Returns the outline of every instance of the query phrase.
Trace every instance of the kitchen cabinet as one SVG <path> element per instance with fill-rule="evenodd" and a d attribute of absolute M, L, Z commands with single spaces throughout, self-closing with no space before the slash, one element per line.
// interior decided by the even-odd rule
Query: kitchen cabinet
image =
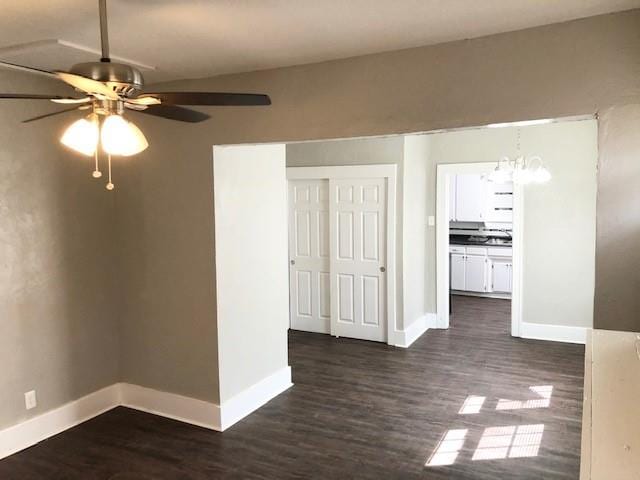
<path fill-rule="evenodd" d="M 466 256 L 463 254 L 457 254 L 453 253 L 451 256 L 450 272 L 451 278 L 451 284 L 450 288 L 453 290 L 465 291 L 465 260 Z"/>
<path fill-rule="evenodd" d="M 487 292 L 487 267 L 488 261 L 486 256 L 467 255 L 465 260 L 465 291 L 478 292 Z"/>
<path fill-rule="evenodd" d="M 449 249 L 450 255 L 450 290 L 464 292 L 471 292 L 483 294 L 510 294 L 512 290 L 512 249 L 508 247 L 485 247 L 454 245 L 450 245 Z"/>
<path fill-rule="evenodd" d="M 450 285 L 451 290 L 462 291 L 483 292 L 487 292 L 488 264 L 488 257 L 479 255 L 469 255 L 456 253 L 452 253 L 450 257 L 450 274 L 451 278 Z"/>
<path fill-rule="evenodd" d="M 513 183 L 499 184 L 491 182 L 487 182 L 486 219 L 487 222 L 506 223 L 511 223 L 513 220 Z"/>
<path fill-rule="evenodd" d="M 455 221 L 464 222 L 484 222 L 485 220 L 487 193 L 487 182 L 481 175 L 475 174 L 460 174 L 456 176 L 455 215 Z"/>
<path fill-rule="evenodd" d="M 508 223 L 512 222 L 513 200 L 513 183 L 499 184 L 491 182 L 481 174 L 460 174 L 450 176 L 449 182 L 449 221 L 466 222 L 485 222 Z"/>
<path fill-rule="evenodd" d="M 491 291 L 498 293 L 512 293 L 512 263 L 501 261 L 492 261 L 491 274 Z"/>

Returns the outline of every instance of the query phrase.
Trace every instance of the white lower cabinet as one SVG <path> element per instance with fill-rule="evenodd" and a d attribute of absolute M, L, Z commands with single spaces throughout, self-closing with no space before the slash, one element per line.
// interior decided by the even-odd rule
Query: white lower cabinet
<path fill-rule="evenodd" d="M 510 248 L 494 248 L 450 246 L 450 286 L 451 290 L 464 292 L 510 294 L 512 290 L 512 260 Z"/>
<path fill-rule="evenodd" d="M 463 290 L 474 292 L 487 292 L 487 272 L 488 260 L 486 256 L 466 255 L 465 274 L 465 289 Z"/>
<path fill-rule="evenodd" d="M 501 261 L 493 261 L 491 271 L 491 291 L 499 293 L 512 293 L 512 263 Z"/>
<path fill-rule="evenodd" d="M 451 254 L 451 264 L 450 268 L 451 282 L 451 290 L 458 290 L 462 291 L 465 290 L 465 260 L 466 256 L 463 254 Z"/>

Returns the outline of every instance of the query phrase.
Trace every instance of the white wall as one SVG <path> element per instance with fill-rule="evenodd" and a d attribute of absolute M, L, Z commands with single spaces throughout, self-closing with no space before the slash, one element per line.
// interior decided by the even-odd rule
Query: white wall
<path fill-rule="evenodd" d="M 525 127 L 521 128 L 521 147 L 523 153 L 540 155 L 553 177 L 548 184 L 525 186 L 524 193 L 523 321 L 529 323 L 589 327 L 593 326 L 593 304 L 595 269 L 595 236 L 597 153 L 597 125 L 595 119 Z M 517 128 L 478 129 L 432 135 L 429 190 L 435 192 L 435 170 L 438 163 L 450 163 L 493 162 L 505 155 L 516 154 Z M 435 311 L 435 292 L 432 281 L 427 281 L 428 310 Z M 435 256 L 435 229 L 429 229 L 426 250 Z M 435 263 L 432 258 L 428 263 L 428 279 L 435 278 Z M 429 214 L 435 214 L 435 194 L 431 193 L 429 200 Z"/>
<path fill-rule="evenodd" d="M 426 270 L 427 254 L 426 250 L 427 240 L 427 221 L 428 187 L 427 182 L 431 137 L 426 135 L 410 135 L 404 137 L 403 202 L 403 288 L 404 296 L 398 297 L 403 304 L 403 324 L 405 329 L 425 315 L 426 311 L 426 303 L 427 281 Z"/>
<path fill-rule="evenodd" d="M 240 146 L 214 147 L 215 264 L 216 268 L 219 382 L 220 405 L 287 366 L 288 290 L 287 219 L 285 158 L 285 145 L 261 145 L 257 146 Z"/>

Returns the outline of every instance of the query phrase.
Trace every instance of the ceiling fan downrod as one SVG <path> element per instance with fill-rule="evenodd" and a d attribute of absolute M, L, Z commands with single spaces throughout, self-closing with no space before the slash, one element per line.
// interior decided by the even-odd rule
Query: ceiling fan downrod
<path fill-rule="evenodd" d="M 108 33 L 107 6 L 106 4 L 107 0 L 99 0 L 99 13 L 100 25 L 101 47 L 101 62 L 110 62 L 109 42 Z"/>

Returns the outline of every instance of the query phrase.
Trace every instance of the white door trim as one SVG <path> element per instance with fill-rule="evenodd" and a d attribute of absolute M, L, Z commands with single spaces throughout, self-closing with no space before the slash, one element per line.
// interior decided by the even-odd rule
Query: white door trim
<path fill-rule="evenodd" d="M 290 167 L 286 168 L 287 180 L 302 179 L 335 179 L 358 178 L 385 178 L 387 182 L 387 206 L 386 253 L 387 263 L 386 267 L 387 275 L 386 279 L 387 321 L 387 344 L 395 346 L 396 332 L 396 198 L 397 166 L 393 164 L 382 164 L 378 165 L 329 166 L 313 167 Z"/>
<path fill-rule="evenodd" d="M 437 318 L 436 322 L 437 328 L 449 328 L 449 212 L 450 186 L 446 176 L 457 174 L 486 174 L 495 168 L 497 162 L 480 162 L 476 163 L 441 164 L 437 165 L 436 206 L 436 260 Z M 523 254 L 523 209 L 524 203 L 522 186 L 514 184 L 513 229 L 513 283 L 511 317 L 511 335 L 517 337 L 521 336 L 522 310 L 522 276 Z"/>

